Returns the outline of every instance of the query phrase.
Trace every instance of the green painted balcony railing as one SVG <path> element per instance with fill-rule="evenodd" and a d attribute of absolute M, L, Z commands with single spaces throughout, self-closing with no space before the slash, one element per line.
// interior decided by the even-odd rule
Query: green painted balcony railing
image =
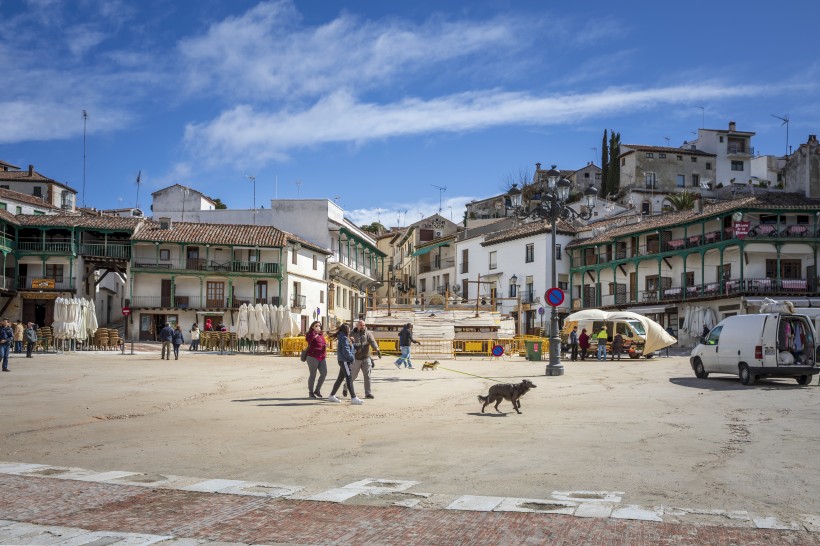
<path fill-rule="evenodd" d="M 111 244 L 85 243 L 80 245 L 80 254 L 86 256 L 105 257 L 128 260 L 131 256 L 131 245 Z"/>
<path fill-rule="evenodd" d="M 35 242 L 23 241 L 17 242 L 17 248 L 19 252 L 54 254 L 73 254 L 73 245 L 70 241 L 66 242 L 45 242 L 39 241 Z"/>

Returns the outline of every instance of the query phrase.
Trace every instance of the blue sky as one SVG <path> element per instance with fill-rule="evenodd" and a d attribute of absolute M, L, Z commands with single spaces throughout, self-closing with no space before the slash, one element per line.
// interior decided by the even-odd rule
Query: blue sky
<path fill-rule="evenodd" d="M 789 143 L 793 148 L 820 130 L 820 63 L 815 40 L 820 1 L 799 1 L 783 12 L 759 3 L 574 2 L 567 8 L 561 3 L 509 1 L 440 2 L 180 0 L 0 0 L 0 159 L 22 167 L 33 164 L 40 173 L 79 189 L 78 203 L 103 208 L 134 206 L 137 198 L 136 174 L 142 172 L 139 204 L 147 210 L 151 192 L 175 183 L 192 186 L 236 209 L 253 207 L 253 185 L 245 175 L 256 177 L 256 204 L 266 206 L 272 198 L 336 198 L 354 222 L 405 225 L 438 210 L 459 222 L 465 202 L 499 193 L 508 182 L 532 173 L 535 162 L 572 170 L 599 159 L 603 129 L 619 131 L 623 143 L 678 146 L 700 127 L 725 128 L 732 119 L 740 130 L 757 132 L 752 143 L 761 154 L 784 154 L 787 131 L 773 115 L 790 115 Z M 83 192 L 83 110 L 87 110 L 85 196 Z"/>

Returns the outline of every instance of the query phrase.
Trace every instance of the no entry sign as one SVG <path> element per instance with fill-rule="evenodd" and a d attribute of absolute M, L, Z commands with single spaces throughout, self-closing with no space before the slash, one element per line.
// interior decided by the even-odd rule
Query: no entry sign
<path fill-rule="evenodd" d="M 545 292 L 545 300 L 547 304 L 553 307 L 557 307 L 563 303 L 565 298 L 564 293 L 560 288 L 551 288 Z"/>

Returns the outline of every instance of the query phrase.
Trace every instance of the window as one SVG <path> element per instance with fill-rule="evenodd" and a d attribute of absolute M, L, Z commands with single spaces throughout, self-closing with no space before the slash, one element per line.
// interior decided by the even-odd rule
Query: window
<path fill-rule="evenodd" d="M 676 178 L 676 187 L 682 188 L 685 187 L 685 175 L 678 174 Z"/>
<path fill-rule="evenodd" d="M 645 156 L 647 157 L 645 158 L 653 158 L 654 156 L 655 155 L 651 152 L 646 152 Z"/>
<path fill-rule="evenodd" d="M 318 268 L 318 260 L 316 255 L 314 253 L 313 258 L 313 270 L 317 270 Z"/>
<path fill-rule="evenodd" d="M 647 215 L 651 214 L 651 203 L 648 201 L 643 201 L 641 205 L 641 211 L 642 215 Z"/>
<path fill-rule="evenodd" d="M 780 273 L 779 277 L 785 279 L 799 279 L 803 278 L 801 275 L 801 260 L 797 259 L 780 259 Z M 778 277 L 777 272 L 777 259 L 766 259 L 766 277 L 774 279 Z"/>
<path fill-rule="evenodd" d="M 796 218 L 796 223 L 799 224 L 808 224 L 809 222 L 809 216 L 805 215 L 797 215 Z"/>
<path fill-rule="evenodd" d="M 419 284 L 420 282 L 419 288 L 420 286 L 419 291 L 423 293 L 424 292 L 426 292 L 426 279 L 424 278 L 421 279 L 419 279 Z"/>
<path fill-rule="evenodd" d="M 666 154 L 664 153 L 659 153 L 658 156 L 660 159 L 664 159 L 666 158 Z"/>
<path fill-rule="evenodd" d="M 683 156 L 681 155 L 677 155 L 677 160 L 679 161 L 683 161 Z"/>
<path fill-rule="evenodd" d="M 710 162 L 706 162 L 705 165 L 705 169 L 708 170 L 712 170 L 712 163 Z"/>
<path fill-rule="evenodd" d="M 0 202 L 0 210 L 7 210 L 7 204 L 2 202 Z"/>
<path fill-rule="evenodd" d="M 626 162 L 625 158 L 622 158 L 621 161 L 621 166 L 625 166 Z"/>
<path fill-rule="evenodd" d="M 22 207 L 20 206 L 16 206 L 16 214 L 22 214 Z"/>
<path fill-rule="evenodd" d="M 724 136 L 720 135 L 722 136 L 719 136 L 719 142 L 722 143 L 724 142 Z"/>
<path fill-rule="evenodd" d="M 590 178 L 589 174 L 590 174 L 589 172 L 585 172 L 584 174 L 584 178 Z"/>
<path fill-rule="evenodd" d="M 206 287 L 206 306 L 209 308 L 220 308 L 225 307 L 225 299 L 224 282 L 214 282 L 208 281 Z"/>
<path fill-rule="evenodd" d="M 692 187 L 699 187 L 700 183 L 700 178 L 698 174 L 692 174 Z"/>
<path fill-rule="evenodd" d="M 170 261 L 170 250 L 168 249 L 160 249 L 160 260 L 163 261 Z"/>
<path fill-rule="evenodd" d="M 534 301 L 534 285 L 533 276 L 527 276 L 525 280 L 525 294 L 522 295 L 522 298 L 531 303 L 535 302 Z"/>
<path fill-rule="evenodd" d="M 513 284 L 510 284 L 509 291 L 509 297 L 512 298 L 516 298 L 517 296 L 517 285 Z"/>
<path fill-rule="evenodd" d="M 45 215 L 45 212 L 43 211 L 38 210 L 34 210 L 34 215 Z"/>
<path fill-rule="evenodd" d="M 534 261 L 534 245 L 535 244 L 531 243 L 526 245 L 525 250 L 525 261 L 526 263 L 530 263 Z"/>
<path fill-rule="evenodd" d="M 740 172 L 744 171 L 744 162 L 742 161 L 732 161 L 731 164 L 731 170 L 734 171 L 740 171 Z"/>
<path fill-rule="evenodd" d="M 36 187 L 33 187 L 33 196 L 42 198 L 42 187 L 38 186 L 34 186 Z"/>
<path fill-rule="evenodd" d="M 319 293 L 319 303 L 324 303 L 325 292 L 322 289 Z"/>
<path fill-rule="evenodd" d="M 561 245 L 557 244 L 555 246 L 555 259 L 557 260 L 561 260 L 562 258 L 562 249 Z"/>
<path fill-rule="evenodd" d="M 463 279 L 462 282 L 462 297 L 463 301 L 467 301 L 468 299 L 469 287 L 469 283 L 468 279 Z"/>
<path fill-rule="evenodd" d="M 697 161 L 697 157 L 693 156 L 691 158 L 691 162 L 696 163 Z"/>
<path fill-rule="evenodd" d="M 468 263 L 469 251 L 468 249 L 463 249 L 462 253 L 461 272 L 462 273 L 468 273 L 469 271 Z"/>
<path fill-rule="evenodd" d="M 53 279 L 58 283 L 63 282 L 63 276 L 64 266 L 61 264 L 46 264 L 46 278 Z"/>
<path fill-rule="evenodd" d="M 268 303 L 267 299 L 268 295 L 268 288 L 267 281 L 257 281 L 254 287 L 254 297 L 255 303 L 263 304 Z"/>
<path fill-rule="evenodd" d="M 489 253 L 489 269 L 492 270 L 497 269 L 497 251 L 493 251 Z"/>
<path fill-rule="evenodd" d="M 652 172 L 645 173 L 645 187 L 648 189 L 657 189 L 656 178 L 656 173 Z"/>
<path fill-rule="evenodd" d="M 6 189 L 6 190 L 10 189 L 10 186 L 8 185 L 0 185 L 0 189 Z"/>
<path fill-rule="evenodd" d="M 291 249 L 291 262 L 293 265 L 297 265 L 298 255 L 298 251 Z"/>

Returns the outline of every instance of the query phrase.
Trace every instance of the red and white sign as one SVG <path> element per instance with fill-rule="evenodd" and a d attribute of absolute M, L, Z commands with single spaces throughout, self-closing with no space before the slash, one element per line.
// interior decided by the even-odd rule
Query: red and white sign
<path fill-rule="evenodd" d="M 738 221 L 734 223 L 734 228 L 735 236 L 741 239 L 745 238 L 748 234 L 750 229 L 750 221 Z"/>
<path fill-rule="evenodd" d="M 125 316 L 129 316 L 131 312 L 130 308 L 128 307 L 123 307 L 122 310 L 122 314 Z"/>

